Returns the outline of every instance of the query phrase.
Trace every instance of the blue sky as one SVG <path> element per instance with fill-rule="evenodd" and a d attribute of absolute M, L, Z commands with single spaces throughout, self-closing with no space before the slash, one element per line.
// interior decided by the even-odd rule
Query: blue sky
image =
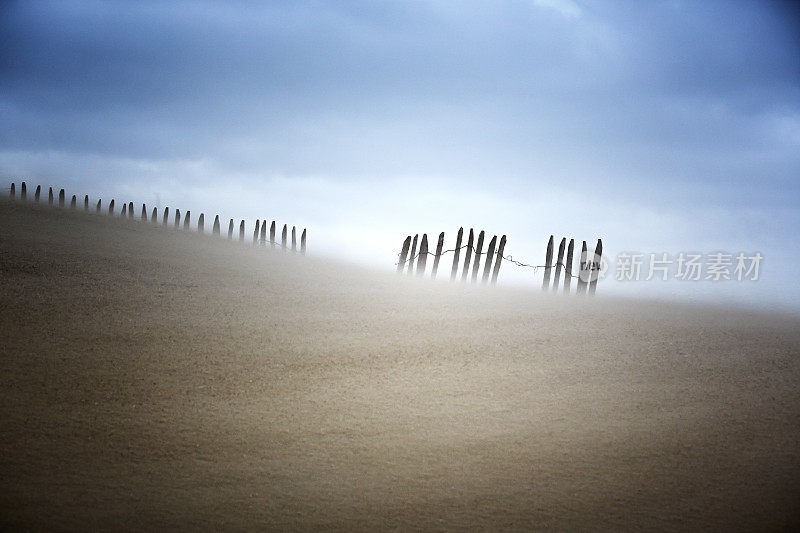
<path fill-rule="evenodd" d="M 573 0 L 356 2 L 119 2 L 13 1 L 0 3 L 0 172 L 8 181 L 19 176 L 81 193 L 219 213 L 224 218 L 274 218 L 309 227 L 311 249 L 391 269 L 395 250 L 406 233 L 448 231 L 448 243 L 462 224 L 509 236 L 508 251 L 526 262 L 540 263 L 550 233 L 591 241 L 602 236 L 611 259 L 619 252 L 762 252 L 762 280 L 749 283 L 605 283 L 602 290 L 647 296 L 700 297 L 800 308 L 800 288 L 790 279 L 800 259 L 796 236 L 800 213 L 800 17 L 790 2 L 689 1 L 607 2 Z M 507 283 L 537 284 L 540 274 L 508 268 L 500 276 Z"/>

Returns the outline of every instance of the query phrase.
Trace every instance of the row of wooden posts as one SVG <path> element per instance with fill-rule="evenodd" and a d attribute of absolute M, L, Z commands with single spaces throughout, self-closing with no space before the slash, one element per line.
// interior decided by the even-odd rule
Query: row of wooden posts
<path fill-rule="evenodd" d="M 562 238 L 559 245 L 556 262 L 553 266 L 554 236 L 551 235 L 547 244 L 542 291 L 558 292 L 563 268 L 564 275 L 562 294 L 570 294 L 571 277 L 577 277 L 577 287 L 576 291 L 578 295 L 595 295 L 599 272 L 603 246 L 602 239 L 598 239 L 593 257 L 589 259 L 586 240 L 582 242 L 582 247 L 579 266 L 579 272 L 578 276 L 573 276 L 573 263 L 574 239 L 570 239 L 566 246 L 566 238 Z M 554 267 L 556 272 L 551 286 L 551 271 Z M 566 263 L 564 261 L 566 247 Z"/>
<path fill-rule="evenodd" d="M 491 279 L 492 284 L 496 283 L 500 268 L 507 239 L 505 235 L 501 237 L 498 244 L 496 235 L 491 238 L 487 251 L 482 253 L 485 235 L 484 231 L 479 232 L 476 244 L 474 230 L 470 228 L 467 244 L 462 246 L 464 228 L 458 230 L 455 248 L 446 252 L 453 251 L 454 256 L 451 268 L 450 280 L 455 281 L 458 275 L 460 257 L 462 248 L 466 249 L 463 265 L 461 269 L 461 281 L 466 282 L 469 278 L 473 284 L 478 280 L 482 254 L 485 258 L 481 280 L 485 285 Z M 426 268 L 428 255 L 433 255 L 434 259 L 431 275 L 435 280 L 444 244 L 445 233 L 441 231 L 439 235 L 435 254 L 429 253 L 427 234 L 423 234 L 419 246 L 419 250 L 417 254 L 418 235 L 407 236 L 403 242 L 397 267 L 397 274 L 402 273 L 405 267 L 408 275 L 424 276 Z"/>
<path fill-rule="evenodd" d="M 267 238 L 267 220 L 260 221 L 256 219 L 253 234 L 253 243 L 265 245 L 267 241 L 274 247 L 279 243 L 282 249 L 289 249 L 288 238 L 288 224 L 283 224 L 280 244 L 276 239 L 276 222 L 272 220 L 269 230 L 269 242 Z M 158 209 L 154 207 L 149 218 L 146 205 L 142 203 L 141 220 L 158 224 Z M 121 217 L 134 219 L 134 202 L 122 203 Z M 291 251 L 297 251 L 297 231 L 295 225 L 291 229 Z M 306 247 L 307 232 L 304 228 L 300 237 L 300 253 L 305 255 Z M 216 214 L 212 229 L 212 235 L 220 235 L 220 217 Z M 183 222 L 183 229 L 190 230 L 191 211 L 187 210 L 184 215 Z M 205 215 L 201 213 L 198 218 L 197 227 L 197 232 L 204 233 Z M 174 227 L 178 229 L 181 225 L 181 213 L 179 209 L 175 209 L 174 220 Z M 65 207 L 65 190 L 61 189 L 58 194 L 58 207 Z M 27 200 L 27 188 L 26 183 L 22 181 L 20 189 L 20 197 L 23 201 Z M 165 227 L 169 224 L 169 207 L 164 207 L 162 222 Z M 243 241 L 245 237 L 245 221 L 241 220 L 239 227 L 239 240 Z M 234 233 L 234 219 L 230 219 L 228 229 L 228 239 L 233 239 Z M 40 203 L 41 185 L 36 187 L 33 200 Z M 48 205 L 54 205 L 54 194 L 51 186 L 48 192 Z M 115 205 L 115 199 L 109 202 L 107 214 L 114 215 Z M 72 195 L 70 203 L 70 209 L 77 209 L 77 195 Z M 89 196 L 85 194 L 83 203 L 84 211 L 89 211 Z M 16 186 L 12 182 L 10 190 L 10 198 L 16 198 Z M 98 199 L 95 209 L 96 213 L 101 213 L 102 199 Z"/>

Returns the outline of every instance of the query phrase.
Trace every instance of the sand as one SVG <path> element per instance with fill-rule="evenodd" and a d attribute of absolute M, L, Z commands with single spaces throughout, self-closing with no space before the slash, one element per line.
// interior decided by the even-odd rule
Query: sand
<path fill-rule="evenodd" d="M 755 311 L 614 299 L 600 293 L 595 299 L 553 297 L 531 290 L 465 286 L 378 273 L 327 259 L 284 252 L 134 221 L 0 201 L 0 362 L 0 529 L 86 530 L 197 529 L 204 530 L 331 529 L 778 530 L 800 526 L 800 319 L 795 316 Z"/>

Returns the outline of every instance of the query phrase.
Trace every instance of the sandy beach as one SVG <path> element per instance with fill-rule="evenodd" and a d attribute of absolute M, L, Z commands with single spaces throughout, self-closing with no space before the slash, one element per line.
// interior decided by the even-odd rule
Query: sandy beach
<path fill-rule="evenodd" d="M 762 311 L 617 299 L 598 294 L 594 299 L 543 295 L 534 281 L 528 291 L 435 282 L 364 269 L 313 255 L 313 230 L 307 256 L 140 222 L 5 200 L 0 203 L 0 473 L 0 530 L 388 530 L 785 530 L 800 527 L 800 317 Z"/>

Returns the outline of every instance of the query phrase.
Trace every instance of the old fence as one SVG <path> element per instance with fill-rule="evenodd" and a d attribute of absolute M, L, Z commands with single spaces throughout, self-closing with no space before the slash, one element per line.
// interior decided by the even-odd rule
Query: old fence
<path fill-rule="evenodd" d="M 274 219 L 269 225 L 269 233 L 267 237 L 267 220 L 257 219 L 254 224 L 253 239 L 253 244 L 264 245 L 268 243 L 274 248 L 278 246 L 282 249 L 300 253 L 306 255 L 307 231 L 304 227 L 299 238 L 299 251 L 296 225 L 292 226 L 290 237 L 288 224 L 283 224 L 279 241 L 276 234 L 277 228 Z M 171 222 L 170 207 L 164 207 L 161 218 L 156 207 L 148 214 L 147 206 L 143 202 L 139 218 L 134 216 L 135 207 L 133 202 L 121 203 L 120 218 L 135 219 L 146 222 L 187 230 L 191 229 L 191 211 L 187 210 L 182 214 L 179 208 L 174 210 L 174 223 Z M 105 211 L 102 205 L 102 199 L 98 199 L 94 207 L 94 213 L 106 213 L 111 216 L 115 216 L 115 199 L 111 199 Z M 220 220 L 219 215 L 215 215 L 212 227 L 211 234 L 217 236 L 221 234 Z M 246 225 L 245 220 L 241 220 L 238 226 L 238 241 L 245 241 Z M 197 232 L 205 233 L 205 218 L 204 213 L 200 213 L 196 224 Z M 22 201 L 27 201 L 28 195 L 26 182 L 22 182 L 20 186 L 19 197 Z M 227 238 L 233 241 L 235 226 L 234 219 L 229 219 Z M 58 193 L 58 206 L 64 208 L 66 201 L 65 189 L 60 189 Z M 83 211 L 91 212 L 89 196 L 84 194 L 83 203 Z M 34 195 L 34 203 L 40 203 L 42 186 L 37 185 Z M 48 204 L 52 206 L 55 202 L 53 188 L 49 186 L 48 195 Z M 78 196 L 72 195 L 69 208 L 73 210 L 77 210 Z M 17 199 L 16 184 L 12 183 L 10 189 L 10 198 Z"/>

